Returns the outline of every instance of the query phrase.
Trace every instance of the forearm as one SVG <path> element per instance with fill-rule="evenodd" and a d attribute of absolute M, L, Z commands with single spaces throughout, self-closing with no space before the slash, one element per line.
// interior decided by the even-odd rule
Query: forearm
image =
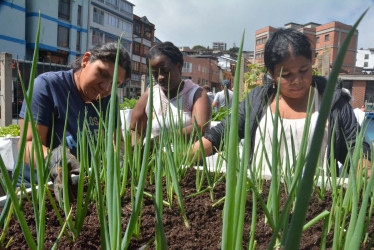
<path fill-rule="evenodd" d="M 28 141 L 27 143 L 26 141 L 25 152 L 25 163 L 29 165 L 30 166 L 31 155 L 32 151 L 32 141 Z M 45 159 L 46 158 L 48 154 L 49 148 L 44 145 L 42 145 L 42 149 L 43 159 Z M 35 170 L 37 167 L 37 162 L 36 158 L 37 158 L 35 153 L 35 146 L 34 149 L 33 164 Z"/>

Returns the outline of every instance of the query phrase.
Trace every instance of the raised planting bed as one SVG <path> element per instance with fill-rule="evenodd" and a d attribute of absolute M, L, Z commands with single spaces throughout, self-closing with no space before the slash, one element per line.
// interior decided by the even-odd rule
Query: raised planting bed
<path fill-rule="evenodd" d="M 224 179 L 214 187 L 214 201 L 211 200 L 209 192 L 205 192 L 196 196 L 187 198 L 187 196 L 196 193 L 196 170 L 192 168 L 187 171 L 185 177 L 180 182 L 187 218 L 190 224 L 190 229 L 186 228 L 177 205 L 177 200 L 173 201 L 172 207 L 164 206 L 163 224 L 169 249 L 220 249 L 221 245 L 223 202 L 213 205 L 225 195 L 225 186 Z M 95 204 L 91 203 L 88 208 L 87 216 L 84 221 L 82 232 L 76 242 L 71 242 L 63 235 L 58 245 L 58 249 L 95 249 L 100 248 L 100 225 Z M 149 244 L 152 250 L 156 247 L 153 240 L 155 236 L 155 211 L 152 199 L 145 196 L 143 205 L 140 230 L 138 239 L 132 239 L 129 249 L 136 249 Z M 44 248 L 48 249 L 52 247 L 61 229 L 50 200 L 46 199 L 46 231 Z M 256 249 L 266 249 L 272 236 L 272 231 L 268 224 L 263 211 L 259 203 L 257 203 L 258 211 L 255 238 L 257 245 Z M 302 234 L 300 249 L 320 249 L 322 236 L 323 220 L 322 219 Z M 325 210 L 331 211 L 331 191 L 327 191 L 322 199 L 314 191 L 307 214 L 306 221 L 310 221 Z M 18 222 L 12 218 L 8 232 L 4 242 L 6 244 L 12 237 L 11 249 L 21 249 L 26 247 L 24 236 Z M 250 235 L 253 202 L 251 193 L 249 193 L 246 203 L 246 208 L 243 239 L 243 249 L 247 248 Z M 129 192 L 122 198 L 122 230 L 125 231 L 132 210 Z M 34 223 L 34 208 L 24 199 L 23 209 L 34 236 L 36 238 Z M 270 186 L 270 181 L 264 181 L 261 195 L 266 202 Z M 370 242 L 374 229 L 374 222 L 372 218 L 367 229 L 367 242 Z M 326 247 L 331 249 L 333 242 L 333 228 L 326 236 Z M 287 197 L 285 190 L 281 187 L 280 194 L 280 205 L 283 206 Z M 149 193 L 155 193 L 155 187 L 147 182 L 145 190 Z M 166 191 L 164 186 L 164 197 L 166 197 Z M 59 213 L 63 214 L 61 208 Z M 361 247 L 366 248 L 367 244 Z M 75 215 L 73 211 L 73 219 Z"/>

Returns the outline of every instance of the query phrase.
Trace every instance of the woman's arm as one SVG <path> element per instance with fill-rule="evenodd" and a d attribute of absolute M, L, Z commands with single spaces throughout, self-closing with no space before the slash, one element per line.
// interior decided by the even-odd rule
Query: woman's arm
<path fill-rule="evenodd" d="M 43 153 L 43 158 L 47 157 L 48 152 L 49 148 L 45 145 L 47 145 L 47 136 L 49 128 L 49 127 L 42 125 L 37 125 L 37 129 L 39 136 L 41 140 Z M 32 147 L 32 143 L 33 137 L 31 127 L 31 123 L 29 123 L 26 138 L 26 149 L 25 153 L 26 153 L 25 159 L 25 163 L 29 165 L 30 165 L 30 155 Z M 20 119 L 20 131 L 22 131 L 24 124 L 24 119 Z M 36 157 L 34 157 L 34 167 L 36 170 Z M 18 142 L 18 149 L 20 145 L 20 139 Z"/>
<path fill-rule="evenodd" d="M 199 88 L 196 92 L 194 96 L 194 102 L 192 110 L 191 119 L 191 124 L 187 126 L 183 129 L 183 134 L 191 135 L 191 134 L 193 130 L 194 123 L 194 119 L 196 119 L 197 125 L 204 131 L 210 128 L 210 124 L 212 109 L 211 107 L 209 98 L 206 91 L 201 88 Z"/>
<path fill-rule="evenodd" d="M 135 137 L 137 134 L 137 138 L 141 141 L 141 136 L 143 136 L 146 129 L 147 123 L 147 115 L 145 110 L 148 100 L 148 88 L 139 99 L 136 104 L 134 108 L 132 113 L 130 126 L 132 134 L 132 145 L 136 144 L 135 143 Z"/>

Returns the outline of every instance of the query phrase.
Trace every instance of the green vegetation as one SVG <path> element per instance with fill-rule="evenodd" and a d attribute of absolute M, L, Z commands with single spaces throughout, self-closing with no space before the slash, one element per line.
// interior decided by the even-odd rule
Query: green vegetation
<path fill-rule="evenodd" d="M 0 127 L 0 137 L 4 137 L 9 136 L 15 137 L 20 135 L 20 127 L 21 126 L 12 124 L 6 127 Z"/>
<path fill-rule="evenodd" d="M 119 104 L 119 109 L 122 110 L 129 109 L 133 109 L 138 100 L 139 99 L 132 99 L 124 98 L 123 102 Z"/>

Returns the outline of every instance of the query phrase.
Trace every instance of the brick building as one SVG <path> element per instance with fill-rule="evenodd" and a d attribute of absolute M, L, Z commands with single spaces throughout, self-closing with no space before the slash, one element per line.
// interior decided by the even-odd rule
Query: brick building
<path fill-rule="evenodd" d="M 131 59 L 132 69 L 131 83 L 126 86 L 127 97 L 135 97 L 140 95 L 142 76 L 145 80 L 146 84 L 149 82 L 148 69 L 146 62 L 146 56 L 149 50 L 154 44 L 154 36 L 155 26 L 145 17 L 140 17 L 134 14 L 133 17 L 133 38 Z"/>
<path fill-rule="evenodd" d="M 182 70 L 182 79 L 191 79 L 195 83 L 201 86 L 205 86 L 206 85 L 210 87 L 212 91 L 216 91 L 220 90 L 221 86 L 219 82 L 220 68 L 218 67 L 218 63 L 217 58 L 210 55 L 195 55 L 193 56 L 183 56 L 184 64 Z"/>
<path fill-rule="evenodd" d="M 289 23 L 285 24 L 284 28 L 293 28 L 298 30 L 305 34 L 311 41 L 313 52 L 313 62 L 315 66 L 323 75 L 327 76 L 337 56 L 339 50 L 344 41 L 345 38 L 352 26 L 336 21 L 321 25 L 320 24 L 311 22 L 303 25 L 295 23 Z M 260 29 L 255 32 L 255 56 L 254 61 L 260 65 L 264 65 L 264 50 L 265 44 L 268 39 L 277 29 L 271 26 L 270 26 Z M 358 30 L 356 32 L 351 41 L 342 66 L 342 72 L 350 74 L 354 73 L 355 69 L 355 62 L 357 47 Z"/>
<path fill-rule="evenodd" d="M 366 112 L 374 112 L 374 75 L 354 75 L 342 74 L 338 77 L 343 81 L 343 87 L 348 89 L 352 95 L 352 99 L 351 104 L 353 108 L 358 108 L 365 107 Z"/>

